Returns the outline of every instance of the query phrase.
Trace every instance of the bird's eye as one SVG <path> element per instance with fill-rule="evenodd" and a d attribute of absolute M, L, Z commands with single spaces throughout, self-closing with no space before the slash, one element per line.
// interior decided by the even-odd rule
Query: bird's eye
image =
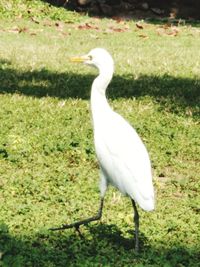
<path fill-rule="evenodd" d="M 91 62 L 93 58 L 90 54 L 88 57 Z"/>

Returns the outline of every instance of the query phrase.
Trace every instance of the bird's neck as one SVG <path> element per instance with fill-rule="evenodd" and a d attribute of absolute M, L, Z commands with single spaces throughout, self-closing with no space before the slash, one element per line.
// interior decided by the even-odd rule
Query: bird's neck
<path fill-rule="evenodd" d="M 113 71 L 111 71 L 106 73 L 100 72 L 101 73 L 97 76 L 92 85 L 91 96 L 91 107 L 93 120 L 94 126 L 97 121 L 99 121 L 108 114 L 107 111 L 111 109 L 108 102 L 106 98 L 106 91 L 107 87 L 111 80 L 112 79 Z"/>

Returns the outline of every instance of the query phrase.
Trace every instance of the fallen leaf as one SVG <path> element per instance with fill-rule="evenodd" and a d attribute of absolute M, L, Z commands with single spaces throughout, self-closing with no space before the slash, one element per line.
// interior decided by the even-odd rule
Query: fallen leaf
<path fill-rule="evenodd" d="M 138 36 L 142 38 L 146 39 L 150 38 L 145 34 L 139 34 Z"/>
<path fill-rule="evenodd" d="M 80 26 L 79 24 L 77 28 L 81 30 L 90 29 L 90 27 L 89 27 L 85 24 L 81 24 Z"/>
<path fill-rule="evenodd" d="M 8 32 L 15 33 L 19 33 L 19 28 L 16 26 L 14 26 L 14 27 L 8 30 Z"/>
<path fill-rule="evenodd" d="M 114 28 L 109 28 L 114 32 L 124 32 L 126 30 L 121 28 L 116 28 L 112 27 Z"/>
<path fill-rule="evenodd" d="M 108 27 L 106 31 L 107 33 L 110 32 L 124 32 L 128 30 L 129 30 L 129 26 L 127 27 L 128 26 L 122 27 L 116 27 L 112 25 Z"/>
<path fill-rule="evenodd" d="M 37 35 L 38 32 L 42 32 L 45 30 L 41 29 L 31 29 L 30 31 L 30 35 L 34 36 Z"/>
<path fill-rule="evenodd" d="M 21 27 L 15 26 L 14 27 L 8 30 L 8 32 L 14 33 L 18 33 L 17 34 L 19 33 L 26 32 L 28 31 L 28 28 L 24 27 Z"/>
<path fill-rule="evenodd" d="M 93 29 L 94 30 L 99 30 L 99 27 L 90 23 L 84 23 L 86 24 L 82 24 L 78 25 L 78 29 L 83 30 Z"/>
<path fill-rule="evenodd" d="M 31 19 L 34 23 L 39 24 L 40 23 L 36 18 L 32 17 L 31 18 Z"/>
<path fill-rule="evenodd" d="M 115 16 L 111 18 L 116 21 L 117 23 L 121 23 L 124 24 L 125 23 L 124 19 L 120 17 Z"/>
<path fill-rule="evenodd" d="M 178 35 L 180 31 L 177 27 L 173 26 L 175 27 L 166 27 L 160 26 L 160 27 L 156 29 L 157 34 L 161 36 L 163 35 L 174 36 L 174 37 Z"/>
<path fill-rule="evenodd" d="M 136 23 L 136 27 L 139 29 L 144 29 L 144 28 L 140 23 Z"/>

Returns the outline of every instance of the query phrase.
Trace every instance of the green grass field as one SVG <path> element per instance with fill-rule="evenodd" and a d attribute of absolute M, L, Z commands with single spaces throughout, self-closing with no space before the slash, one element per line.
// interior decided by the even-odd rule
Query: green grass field
<path fill-rule="evenodd" d="M 51 7 L 39 1 L 4 1 L 0 4 L 1 18 L 0 31 L 0 172 L 0 267 L 36 267 L 101 266 L 196 267 L 200 266 L 200 191 L 199 172 L 200 145 L 199 136 L 200 68 L 200 31 L 197 24 L 192 26 L 185 24 L 168 26 L 164 24 L 140 22 L 144 29 L 137 28 L 135 20 L 126 22 L 109 19 L 99 19 L 81 15 Z M 141 218 L 140 231 L 141 251 L 139 255 L 134 254 L 133 236 L 132 209 L 130 200 L 111 187 L 106 196 L 105 206 L 102 221 L 81 228 L 82 238 L 72 229 L 60 232 L 50 232 L 48 228 L 91 216 L 97 211 L 99 199 L 98 179 L 99 171 L 93 144 L 93 135 L 89 102 L 91 83 L 97 73 L 88 67 L 71 63 L 69 57 L 84 54 L 94 47 L 103 47 L 109 50 L 113 56 L 116 65 L 114 77 L 107 93 L 111 106 L 131 123 L 140 135 L 148 149 L 152 163 L 157 202 L 156 211 L 149 213 L 139 210 Z"/>

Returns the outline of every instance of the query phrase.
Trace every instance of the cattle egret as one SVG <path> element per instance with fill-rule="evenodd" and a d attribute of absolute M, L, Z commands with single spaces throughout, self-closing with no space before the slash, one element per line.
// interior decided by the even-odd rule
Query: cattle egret
<path fill-rule="evenodd" d="M 114 70 L 114 63 L 112 57 L 105 49 L 99 48 L 95 48 L 86 55 L 79 57 L 72 58 L 72 62 L 82 62 L 90 66 L 98 68 L 99 74 L 93 82 L 91 92 L 91 107 L 94 131 L 94 140 L 96 153 L 100 168 L 100 188 L 101 198 L 99 210 L 96 216 L 70 224 L 64 225 L 58 228 L 51 228 L 51 230 L 61 230 L 75 227 L 79 231 L 79 226 L 87 224 L 92 221 L 101 219 L 105 193 L 109 184 L 111 184 L 124 194 L 130 197 L 134 211 L 134 215 L 133 219 L 135 227 L 135 250 L 139 251 L 139 216 L 136 205 L 137 203 L 144 211 L 152 211 L 154 208 L 154 191 L 153 186 L 150 160 L 146 148 L 138 135 L 128 122 L 111 108 L 106 97 L 106 89 L 112 78 Z"/>

